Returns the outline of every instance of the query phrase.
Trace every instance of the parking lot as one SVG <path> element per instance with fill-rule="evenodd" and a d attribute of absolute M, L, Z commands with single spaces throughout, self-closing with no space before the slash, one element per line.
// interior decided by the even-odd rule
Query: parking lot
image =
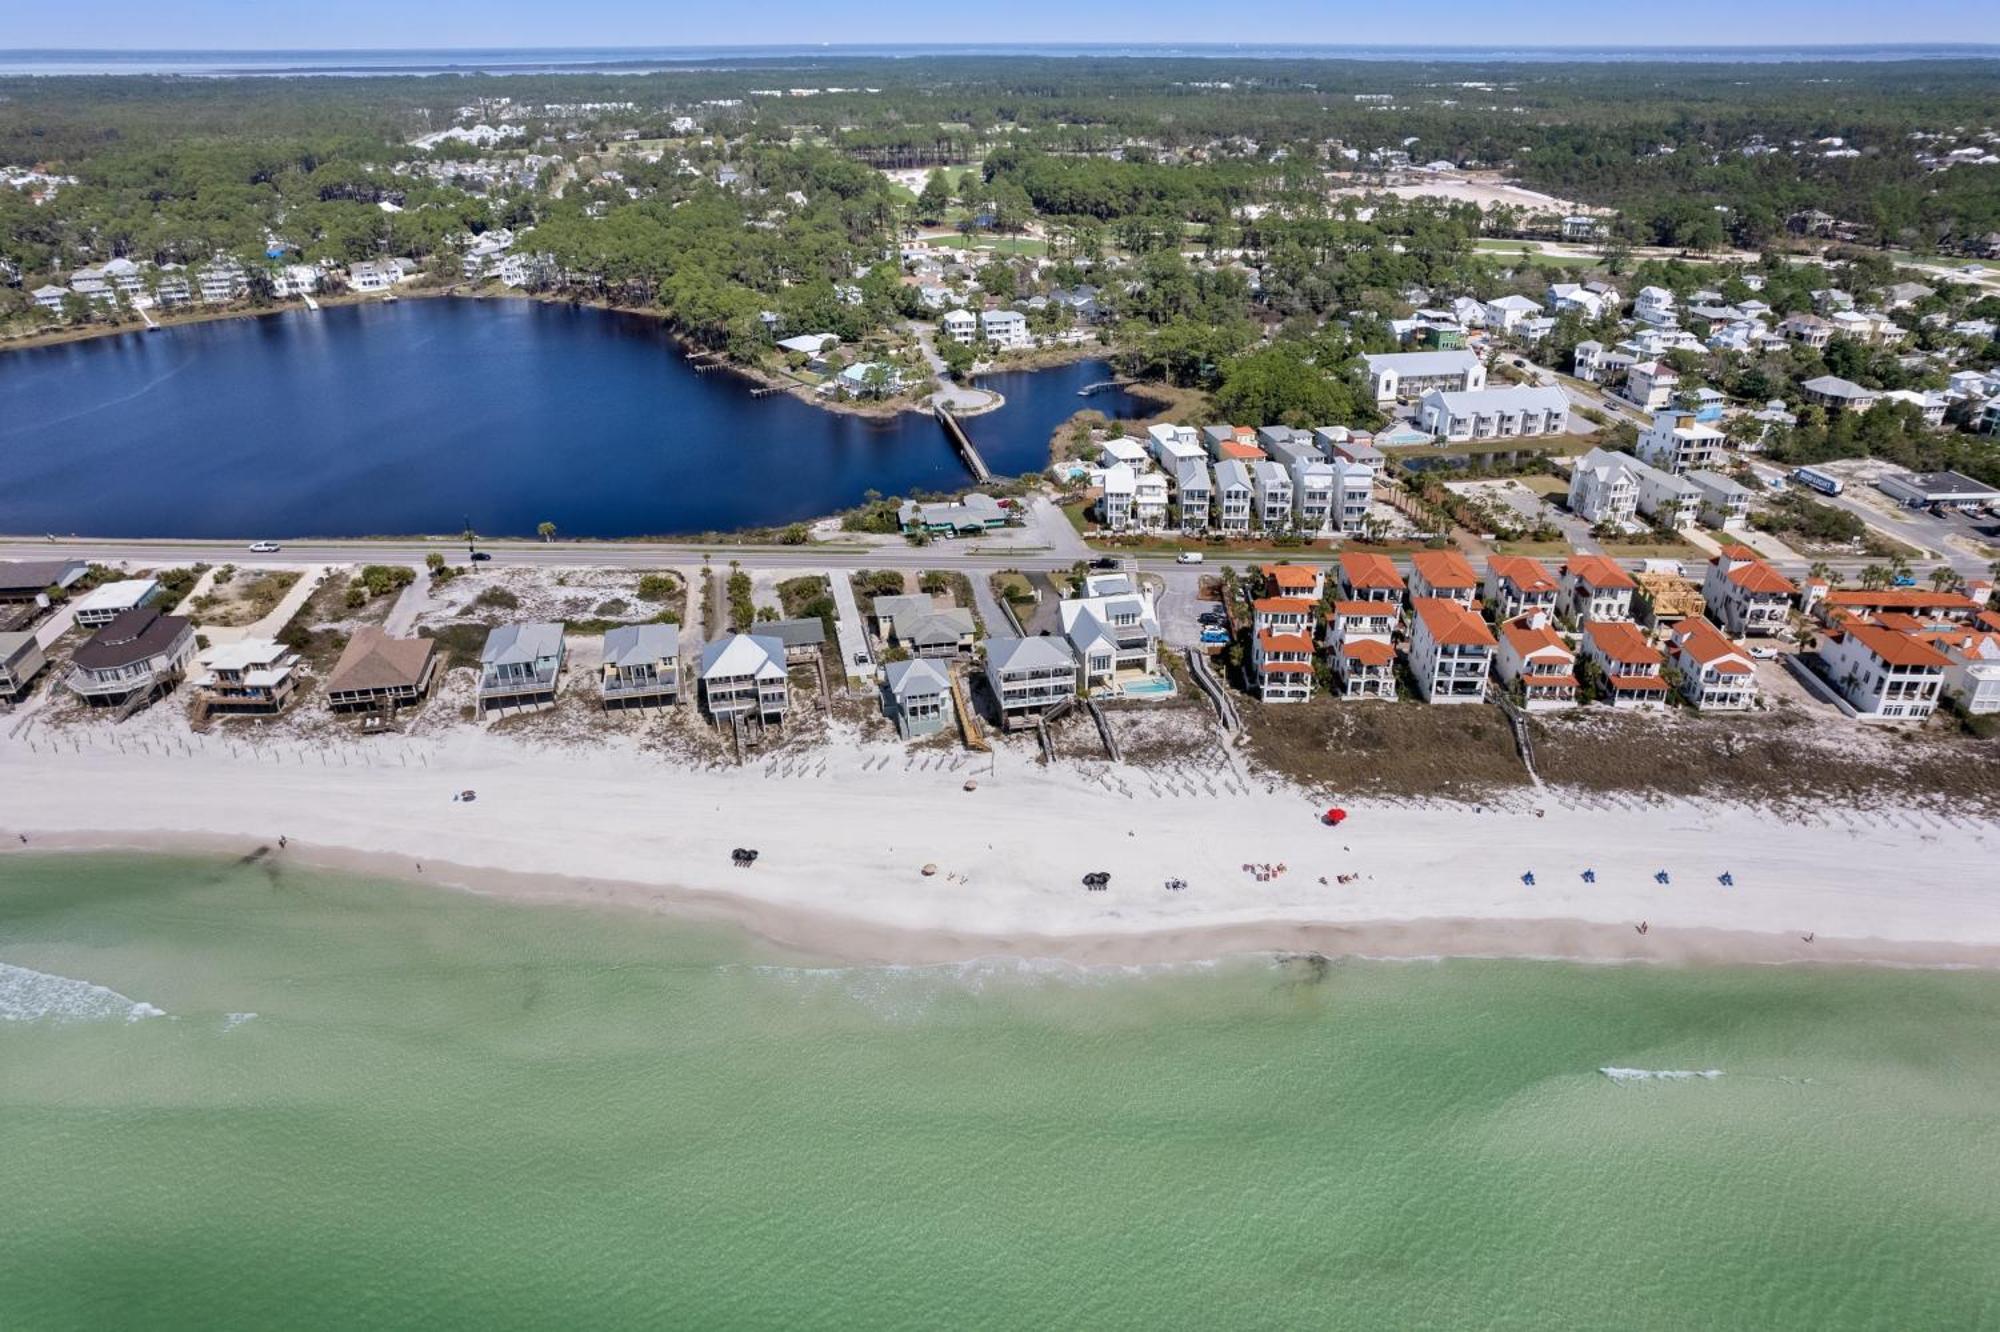
<path fill-rule="evenodd" d="M 1201 596 L 1198 589 L 1204 574 L 1199 568 L 1191 567 L 1185 572 L 1178 570 L 1163 577 L 1164 589 L 1156 599 L 1163 640 L 1177 647 L 1199 645 L 1201 629 L 1199 617 L 1203 612 L 1221 610 L 1221 603 L 1215 599 Z"/>

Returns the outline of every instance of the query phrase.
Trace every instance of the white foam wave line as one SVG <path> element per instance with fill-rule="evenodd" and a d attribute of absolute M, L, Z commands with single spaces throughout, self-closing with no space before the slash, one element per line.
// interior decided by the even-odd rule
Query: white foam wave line
<path fill-rule="evenodd" d="M 1616 1067 L 1602 1067 L 1597 1071 L 1615 1082 L 1638 1082 L 1660 1080 L 1672 1081 L 1693 1080 L 1714 1080 L 1724 1075 L 1721 1069 L 1693 1070 L 1656 1070 Z"/>
<path fill-rule="evenodd" d="M 167 1015 L 162 1009 L 85 980 L 55 975 L 0 962 L 0 1021 L 82 1021 L 120 1019 L 129 1022 Z"/>

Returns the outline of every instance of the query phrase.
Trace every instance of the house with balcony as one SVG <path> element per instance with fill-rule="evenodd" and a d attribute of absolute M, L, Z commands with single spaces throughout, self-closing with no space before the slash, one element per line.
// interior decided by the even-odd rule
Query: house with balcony
<path fill-rule="evenodd" d="M 420 705 L 431 693 L 439 673 L 435 641 L 425 638 L 395 638 L 376 626 L 364 626 L 354 631 L 324 686 L 329 709 L 336 713 L 379 712 L 392 715 L 401 708 Z"/>
<path fill-rule="evenodd" d="M 1528 711 L 1547 711 L 1575 706 L 1577 686 L 1574 653 L 1554 627 L 1552 617 L 1546 609 L 1537 609 L 1507 620 L 1500 624 L 1494 671 L 1503 684 L 1519 688 L 1523 707 Z"/>
<path fill-rule="evenodd" d="M 1059 622 L 1080 666 L 1079 692 L 1086 694 L 1101 691 L 1115 692 L 1123 680 L 1159 674 L 1156 652 L 1159 626 L 1152 595 L 1126 575 L 1106 573 L 1087 576 L 1083 596 L 1063 599 L 1059 604 Z"/>
<path fill-rule="evenodd" d="M 1832 411 L 1849 410 L 1864 413 L 1880 399 L 1880 394 L 1839 376 L 1824 375 L 1802 382 L 1799 387 L 1806 401 Z"/>
<path fill-rule="evenodd" d="M 877 635 L 888 645 L 902 648 L 917 657 L 953 657 L 970 654 L 976 634 L 976 623 L 970 610 L 953 606 L 948 598 L 941 606 L 938 598 L 928 593 L 875 597 L 873 613 Z"/>
<path fill-rule="evenodd" d="M 1216 525 L 1223 534 L 1246 534 L 1250 531 L 1255 492 L 1249 467 L 1240 459 L 1226 458 L 1216 464 L 1214 471 L 1214 490 L 1216 505 Z"/>
<path fill-rule="evenodd" d="M 1418 425 L 1443 441 L 1458 442 L 1548 436 L 1567 432 L 1569 400 L 1561 388 L 1515 386 L 1463 392 L 1432 391 L 1423 397 L 1417 416 Z"/>
<path fill-rule="evenodd" d="M 944 729 L 952 718 L 951 685 L 948 668 L 931 659 L 918 658 L 886 664 L 884 671 L 883 699 L 885 713 L 896 725 L 900 738 L 909 740 L 936 733 Z"/>
<path fill-rule="evenodd" d="M 1679 375 L 1665 364 L 1656 360 L 1648 360 L 1633 364 L 1627 371 L 1624 397 L 1645 411 L 1658 412 L 1666 409 L 1672 404 L 1679 385 Z"/>
<path fill-rule="evenodd" d="M 1573 463 L 1568 494 L 1568 506 L 1573 514 L 1594 526 L 1607 523 L 1616 525 L 1631 521 L 1637 511 L 1639 490 L 1637 474 L 1638 460 L 1620 451 L 1594 448 Z"/>
<path fill-rule="evenodd" d="M 1169 486 L 1167 478 L 1163 473 L 1149 469 L 1136 473 L 1131 504 L 1131 525 L 1140 531 L 1159 531 L 1167 528 L 1169 508 Z"/>
<path fill-rule="evenodd" d="M 1635 297 L 1633 317 L 1641 322 L 1660 328 L 1670 328 L 1678 325 L 1677 300 L 1670 290 L 1650 285 L 1641 288 Z"/>
<path fill-rule="evenodd" d="M 1325 595 L 1327 569 L 1323 566 L 1307 564 L 1273 563 L 1261 566 L 1259 570 L 1264 579 L 1266 594 L 1270 596 L 1301 599 L 1316 603 Z"/>
<path fill-rule="evenodd" d="M 247 639 L 208 650 L 204 657 L 204 673 L 196 679 L 196 705 L 204 715 L 278 715 L 294 697 L 299 681 L 300 654 L 288 647 L 269 639 Z"/>
<path fill-rule="evenodd" d="M 1252 628 L 1255 633 L 1305 634 L 1310 636 L 1314 630 L 1317 602 L 1309 598 L 1282 596 L 1265 596 L 1252 601 Z"/>
<path fill-rule="evenodd" d="M 1078 660 L 1065 640 L 1042 636 L 1026 638 L 990 638 L 984 642 L 986 682 L 1000 709 L 1003 727 L 1010 727 L 1017 720 L 1032 720 L 1076 698 L 1078 691 Z"/>
<path fill-rule="evenodd" d="M 1179 530 L 1185 533 L 1202 533 L 1209 529 L 1216 514 L 1214 506 L 1214 482 L 1204 457 L 1180 460 L 1175 467 L 1175 493 L 1179 514 Z"/>
<path fill-rule="evenodd" d="M 1305 702 L 1312 696 L 1314 681 L 1314 641 L 1310 629 L 1303 632 L 1288 632 L 1272 629 L 1253 631 L 1251 650 L 1250 676 L 1257 686 L 1260 699 L 1266 703 Z"/>
<path fill-rule="evenodd" d="M 710 717 L 720 723 L 756 722 L 765 725 L 782 725 L 789 711 L 789 685 L 784 642 L 773 635 L 733 633 L 706 644 L 699 657 L 699 685 L 702 704 Z"/>
<path fill-rule="evenodd" d="M 227 256 L 218 254 L 212 261 L 197 271 L 196 280 L 201 302 L 213 304 L 239 299 L 248 294 L 248 275 L 242 264 Z"/>
<path fill-rule="evenodd" d="M 1327 644 L 1340 698 L 1349 699 L 1375 698 L 1393 701 L 1397 695 L 1394 637 L 1400 615 L 1400 602 L 1396 600 L 1336 600 L 1328 627 Z"/>
<path fill-rule="evenodd" d="M 973 345 L 979 338 L 979 319 L 972 311 L 961 309 L 952 309 L 941 315 L 938 321 L 939 331 L 952 342 L 968 346 Z"/>
<path fill-rule="evenodd" d="M 1537 611 L 1554 611 L 1558 597 L 1558 583 L 1545 566 L 1532 558 L 1508 556 L 1490 557 L 1482 588 L 1483 599 L 1493 612 L 1496 622 L 1512 620 Z"/>
<path fill-rule="evenodd" d="M 91 706 L 131 710 L 176 687 L 185 677 L 197 651 L 192 623 L 186 618 L 161 614 L 155 607 L 140 607 L 126 611 L 99 629 L 74 652 L 64 686 Z"/>
<path fill-rule="evenodd" d="M 1709 562 L 1703 585 L 1703 598 L 1709 619 L 1731 637 L 1775 634 L 1786 626 L 1798 588 L 1745 546 L 1726 546 Z"/>
<path fill-rule="evenodd" d="M 1582 657 L 1599 667 L 1607 690 L 1606 702 L 1615 709 L 1663 708 L 1669 699 L 1662 658 L 1637 625 L 1628 621 L 1593 621 L 1585 625 L 1581 641 Z"/>
<path fill-rule="evenodd" d="M 127 611 L 153 604 L 159 599 L 160 589 L 158 582 L 150 577 L 114 581 L 101 584 L 72 603 L 72 615 L 77 625 L 92 629 L 100 628 Z"/>
<path fill-rule="evenodd" d="M 1704 617 L 1691 617 L 1681 620 L 1669 633 L 1666 648 L 1668 662 L 1678 674 L 1680 692 L 1690 705 L 1702 711 L 1744 711 L 1755 705 L 1757 697 L 1754 663 L 1744 648 L 1732 641 Z"/>
<path fill-rule="evenodd" d="M 1918 637 L 1866 621 L 1853 620 L 1822 638 L 1818 653 L 1828 679 L 1863 720 L 1916 721 L 1928 718 L 1936 709 L 1951 662 L 1944 653 Z"/>
<path fill-rule="evenodd" d="M 1134 508 L 1137 485 L 1137 474 L 1129 464 L 1119 461 L 1104 467 L 1099 474 L 1098 518 L 1101 525 L 1108 531 L 1119 532 L 1130 530 L 1134 525 Z"/>
<path fill-rule="evenodd" d="M 1262 530 L 1269 532 L 1285 531 L 1292 527 L 1294 515 L 1294 493 L 1292 480 L 1280 464 L 1267 460 L 1260 460 L 1249 463 L 1258 523 Z"/>
<path fill-rule="evenodd" d="M 1983 630 L 1957 630 L 1929 636 L 1933 646 L 1943 653 L 1949 663 L 1942 686 L 1943 695 L 1953 699 L 1967 715 L 1976 716 L 2000 713 L 2000 631 Z M 4 658 L 4 646 L 0 646 L 0 658 Z"/>
<path fill-rule="evenodd" d="M 1557 604 L 1559 612 L 1580 624 L 1598 620 L 1632 620 L 1632 600 L 1637 584 L 1630 574 L 1609 557 L 1592 554 L 1576 554 L 1565 561 Z"/>
<path fill-rule="evenodd" d="M 1176 472 L 1180 464 L 1186 461 L 1204 459 L 1208 456 L 1197 431 L 1192 427 L 1160 422 L 1147 428 L 1147 446 L 1159 467 L 1170 474 Z"/>
<path fill-rule="evenodd" d="M 1455 550 L 1419 550 L 1411 556 L 1410 595 L 1412 599 L 1425 598 L 1447 599 L 1469 608 L 1479 603 L 1480 580 L 1464 557 Z"/>
<path fill-rule="evenodd" d="M 1521 295 L 1507 295 L 1480 304 L 1486 327 L 1503 335 L 1515 335 L 1522 324 L 1540 314 L 1543 307 L 1529 298 Z"/>
<path fill-rule="evenodd" d="M 1293 518 L 1295 529 L 1306 536 L 1319 536 L 1338 530 L 1338 516 L 1335 506 L 1337 472 L 1332 464 L 1316 460 L 1296 462 L 1290 468 L 1295 510 Z"/>
<path fill-rule="evenodd" d="M 1726 439 L 1723 432 L 1697 419 L 1693 413 L 1685 411 L 1662 411 L 1655 414 L 1652 425 L 1640 433 L 1634 451 L 1642 461 L 1677 476 L 1693 471 L 1712 469 L 1721 462 L 1726 451 Z"/>
<path fill-rule="evenodd" d="M 1028 348 L 1033 344 L 1025 315 L 1017 311 L 1007 310 L 986 310 L 979 313 L 980 335 L 988 342 L 1003 350 Z"/>
<path fill-rule="evenodd" d="M 667 624 L 642 624 L 616 627 L 605 632 L 600 670 L 602 704 L 608 711 L 674 704 L 679 698 L 680 649 L 678 625 Z"/>
<path fill-rule="evenodd" d="M 476 715 L 482 719 L 491 711 L 534 710 L 554 705 L 566 656 L 562 624 L 544 622 L 498 625 L 490 631 L 481 652 L 480 673 L 476 694 Z"/>
<path fill-rule="evenodd" d="M 1432 704 L 1472 704 L 1482 702 L 1498 643 L 1482 617 L 1459 601 L 1433 597 L 1414 597 L 1408 661 L 1421 698 Z"/>
<path fill-rule="evenodd" d="M 34 632 L 24 631 L 0 632 L 0 703 L 16 702 L 27 694 L 48 664 L 46 655 Z"/>
<path fill-rule="evenodd" d="M 1369 601 L 1384 601 L 1399 607 L 1404 598 L 1406 586 L 1401 574 L 1388 556 L 1371 552 L 1342 551 L 1338 559 L 1338 582 L 1342 600 Z"/>
<path fill-rule="evenodd" d="M 1643 462 L 1634 461 L 1630 469 L 1637 488 L 1637 512 L 1655 523 L 1678 531 L 1694 526 L 1697 520 L 1701 498 L 1701 491 L 1685 477 L 1672 474 Z"/>
<path fill-rule="evenodd" d="M 1486 387 L 1486 370 L 1478 356 L 1470 350 L 1407 352 L 1363 355 L 1367 377 L 1377 403 L 1386 403 L 1402 398 L 1416 398 L 1434 390 L 1457 392 L 1475 391 Z"/>

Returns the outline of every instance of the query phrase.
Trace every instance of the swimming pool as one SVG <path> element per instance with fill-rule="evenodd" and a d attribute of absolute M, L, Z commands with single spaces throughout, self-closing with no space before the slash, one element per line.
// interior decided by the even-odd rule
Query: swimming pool
<path fill-rule="evenodd" d="M 1176 694 L 1176 687 L 1170 678 L 1156 676 L 1132 683 L 1121 685 L 1120 690 L 1121 697 L 1140 698 L 1153 698 L 1168 697 Z"/>

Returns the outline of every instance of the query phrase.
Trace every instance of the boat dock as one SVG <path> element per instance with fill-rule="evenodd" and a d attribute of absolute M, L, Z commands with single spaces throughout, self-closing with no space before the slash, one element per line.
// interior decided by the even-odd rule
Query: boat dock
<path fill-rule="evenodd" d="M 977 482 L 985 482 L 991 478 L 990 470 L 955 416 L 941 400 L 934 404 L 935 415 Z"/>

